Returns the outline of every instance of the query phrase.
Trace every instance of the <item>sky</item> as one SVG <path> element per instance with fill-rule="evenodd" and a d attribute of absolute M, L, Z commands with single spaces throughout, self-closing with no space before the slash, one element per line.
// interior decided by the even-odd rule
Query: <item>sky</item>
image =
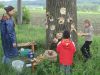
<path fill-rule="evenodd" d="M 13 1 L 11 0 L 0 0 L 1 1 Z M 27 1 L 37 1 L 35 0 L 25 0 Z M 23 1 L 24 1 L 24 0 L 23 0 Z"/>
<path fill-rule="evenodd" d="M 10 0 L 0 0 L 1 1 L 12 1 Z"/>

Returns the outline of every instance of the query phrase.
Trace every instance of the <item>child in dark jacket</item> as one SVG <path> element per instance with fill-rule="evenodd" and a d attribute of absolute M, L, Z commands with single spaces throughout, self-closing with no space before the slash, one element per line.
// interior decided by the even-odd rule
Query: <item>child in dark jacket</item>
<path fill-rule="evenodd" d="M 15 14 L 14 7 L 10 6 L 4 8 L 6 12 L 7 13 L 2 16 L 1 25 L 1 35 L 2 47 L 4 52 L 4 56 L 2 62 L 6 64 L 10 63 L 11 59 L 17 57 L 18 55 L 17 42 L 16 38 L 15 27 L 14 29 L 15 25 L 13 19 L 13 15 Z"/>
<path fill-rule="evenodd" d="M 70 32 L 66 31 L 64 31 L 63 34 L 63 39 L 58 43 L 57 48 L 58 49 L 56 49 L 59 57 L 60 69 L 61 72 L 65 74 L 63 75 L 70 75 L 71 74 L 70 69 L 71 71 L 71 66 L 73 62 L 73 57 L 76 50 L 74 43 L 70 40 Z"/>

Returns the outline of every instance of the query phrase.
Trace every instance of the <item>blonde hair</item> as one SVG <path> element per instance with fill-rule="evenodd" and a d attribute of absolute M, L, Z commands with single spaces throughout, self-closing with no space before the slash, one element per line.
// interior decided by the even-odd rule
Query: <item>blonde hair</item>
<path fill-rule="evenodd" d="M 86 19 L 85 21 L 84 19 L 84 23 L 88 23 L 90 26 L 91 24 L 90 20 Z"/>

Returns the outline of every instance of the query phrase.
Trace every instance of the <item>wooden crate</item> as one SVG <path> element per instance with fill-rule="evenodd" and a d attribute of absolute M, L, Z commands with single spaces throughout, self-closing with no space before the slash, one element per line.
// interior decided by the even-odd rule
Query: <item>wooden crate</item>
<path fill-rule="evenodd" d="M 33 53 L 34 52 L 36 44 L 34 41 L 33 42 L 21 43 L 19 43 L 17 44 L 18 48 L 28 48 L 32 49 Z"/>
<path fill-rule="evenodd" d="M 35 67 L 35 66 L 42 62 L 46 59 L 44 55 L 45 54 L 41 54 L 34 59 L 33 60 L 32 64 L 31 62 L 32 66 L 32 70 L 34 73 Z"/>

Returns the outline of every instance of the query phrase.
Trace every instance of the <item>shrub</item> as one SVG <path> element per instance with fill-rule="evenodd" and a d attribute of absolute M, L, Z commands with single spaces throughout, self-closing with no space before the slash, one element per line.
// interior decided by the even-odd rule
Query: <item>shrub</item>
<path fill-rule="evenodd" d="M 1 2 L 0 4 L 0 8 L 4 8 L 4 6 Z"/>
<path fill-rule="evenodd" d="M 27 7 L 23 7 L 22 10 L 22 14 L 23 24 L 26 24 L 30 23 L 30 11 Z M 17 24 L 17 15 L 18 17 L 17 12 L 14 16 L 15 21 Z"/>
<path fill-rule="evenodd" d="M 28 8 L 27 7 L 23 7 L 23 11 L 22 9 L 23 13 L 23 23 L 27 23 L 26 24 L 30 23 L 30 12 Z"/>

